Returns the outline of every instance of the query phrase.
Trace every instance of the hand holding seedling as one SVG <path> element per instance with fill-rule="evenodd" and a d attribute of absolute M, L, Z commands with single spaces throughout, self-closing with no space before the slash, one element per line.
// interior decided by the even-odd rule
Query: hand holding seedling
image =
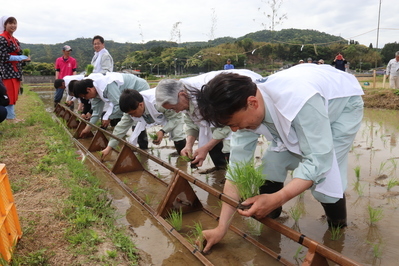
<path fill-rule="evenodd" d="M 185 156 L 191 158 L 189 159 L 193 159 L 192 152 L 192 148 L 190 148 L 186 146 L 186 147 L 182 149 L 180 154 L 182 155 L 180 156 Z"/>
<path fill-rule="evenodd" d="M 207 150 L 206 146 L 202 146 L 204 147 L 198 148 L 198 149 L 194 151 L 192 158 L 194 158 L 194 161 L 193 159 L 192 164 L 194 164 L 200 167 L 203 163 L 206 158 L 206 157 L 208 153 L 208 148 Z"/>
<path fill-rule="evenodd" d="M 30 62 L 31 60 L 31 58 L 29 54 L 28 58 L 22 60 L 22 62 Z"/>
<path fill-rule="evenodd" d="M 272 194 L 264 194 L 255 196 L 247 199 L 243 202 L 240 204 L 245 206 L 250 205 L 252 206 L 248 209 L 243 209 L 245 210 L 239 209 L 237 210 L 239 214 L 249 217 L 254 217 L 258 219 L 260 219 L 264 218 L 268 214 L 277 208 L 281 206 L 280 202 L 281 202 L 280 196 L 277 192 Z"/>
<path fill-rule="evenodd" d="M 160 144 L 164 136 L 164 135 L 163 131 L 158 131 L 156 134 L 157 138 L 153 140 L 153 144 L 158 145 Z"/>

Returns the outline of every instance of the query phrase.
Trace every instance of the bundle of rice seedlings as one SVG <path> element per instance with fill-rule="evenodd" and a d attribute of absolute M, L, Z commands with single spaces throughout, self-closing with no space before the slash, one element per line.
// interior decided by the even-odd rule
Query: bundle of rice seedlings
<path fill-rule="evenodd" d="M 30 49 L 23 49 L 22 53 L 23 51 L 23 55 L 28 56 L 30 55 Z"/>
<path fill-rule="evenodd" d="M 259 195 L 259 188 L 264 184 L 265 180 L 263 176 L 261 167 L 255 167 L 254 162 L 249 161 L 247 162 L 238 162 L 228 166 L 227 172 L 230 177 L 230 180 L 235 183 L 240 197 L 241 201 L 243 201 L 254 196 Z"/>
<path fill-rule="evenodd" d="M 90 64 L 89 64 L 87 65 L 85 71 L 86 69 L 86 76 L 90 75 L 92 72 L 93 74 L 94 66 Z"/>

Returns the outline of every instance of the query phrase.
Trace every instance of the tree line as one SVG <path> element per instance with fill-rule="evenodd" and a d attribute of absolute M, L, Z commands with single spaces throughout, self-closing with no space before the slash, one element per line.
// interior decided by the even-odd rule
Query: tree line
<path fill-rule="evenodd" d="M 192 42 L 180 43 L 169 41 L 150 41 L 146 43 L 120 43 L 106 40 L 105 45 L 113 57 L 115 65 L 114 70 L 121 71 L 128 69 L 138 70 L 148 75 L 178 75 L 205 72 L 222 69 L 227 59 L 231 59 L 236 68 L 248 68 L 265 75 L 285 65 L 295 64 L 301 59 L 306 61 L 309 57 L 315 60 L 323 59 L 326 64 L 331 64 L 337 52 L 341 52 L 349 63 L 352 70 L 368 70 L 375 67 L 383 67 L 394 55 L 399 49 L 399 43 L 389 43 L 379 50 L 373 48 L 371 43 L 368 47 L 353 40 L 346 40 L 341 37 L 335 36 L 314 30 L 286 29 L 280 31 L 264 30 L 247 34 L 238 38 L 227 37 L 219 38 L 205 42 Z M 24 74 L 29 75 L 54 75 L 54 63 L 57 57 L 62 56 L 62 47 L 66 44 L 70 45 L 73 50 L 71 55 L 78 60 L 78 72 L 82 72 L 91 61 L 94 52 L 91 42 L 91 38 L 77 38 L 77 39 L 57 44 L 20 44 L 25 49 L 30 49 L 32 61 L 24 67 Z"/>

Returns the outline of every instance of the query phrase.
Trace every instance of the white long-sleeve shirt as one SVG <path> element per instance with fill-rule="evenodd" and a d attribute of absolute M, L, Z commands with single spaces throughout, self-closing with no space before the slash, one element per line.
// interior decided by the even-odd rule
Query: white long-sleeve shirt
<path fill-rule="evenodd" d="M 389 62 L 386 69 L 386 75 L 395 76 L 399 76 L 399 61 L 396 60 L 396 58 L 394 58 L 389 61 Z"/>

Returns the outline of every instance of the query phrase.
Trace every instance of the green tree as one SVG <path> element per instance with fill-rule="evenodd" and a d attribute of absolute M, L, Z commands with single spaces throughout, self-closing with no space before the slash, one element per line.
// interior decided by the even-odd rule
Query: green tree
<path fill-rule="evenodd" d="M 382 61 L 385 65 L 386 64 L 390 61 L 389 60 L 395 57 L 395 52 L 398 51 L 399 51 L 399 43 L 395 42 L 393 43 L 389 43 L 385 44 L 381 51 Z"/>

